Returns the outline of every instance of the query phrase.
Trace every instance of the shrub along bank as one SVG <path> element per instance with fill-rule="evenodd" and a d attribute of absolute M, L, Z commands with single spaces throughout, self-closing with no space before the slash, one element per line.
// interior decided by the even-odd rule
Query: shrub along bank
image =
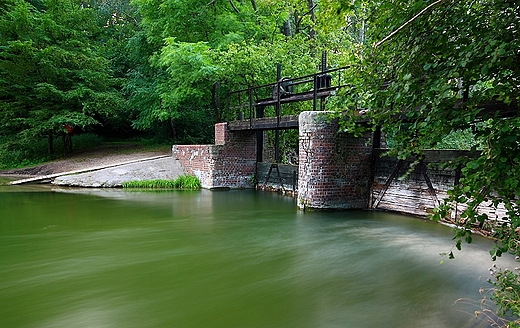
<path fill-rule="evenodd" d="M 189 175 L 180 175 L 177 179 L 173 180 L 165 180 L 161 179 L 151 180 L 131 181 L 123 183 L 123 188 L 128 189 L 172 189 L 193 190 L 197 190 L 201 188 L 201 182 L 197 177 Z"/>

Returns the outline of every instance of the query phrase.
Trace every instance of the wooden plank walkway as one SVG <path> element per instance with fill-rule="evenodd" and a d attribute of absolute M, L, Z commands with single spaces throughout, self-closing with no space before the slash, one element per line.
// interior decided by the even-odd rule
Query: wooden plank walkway
<path fill-rule="evenodd" d="M 279 119 L 277 117 L 259 118 L 235 121 L 228 122 L 228 129 L 231 131 L 256 130 L 271 130 L 294 129 L 299 129 L 299 115 L 289 115 L 287 116 L 280 116 Z"/>

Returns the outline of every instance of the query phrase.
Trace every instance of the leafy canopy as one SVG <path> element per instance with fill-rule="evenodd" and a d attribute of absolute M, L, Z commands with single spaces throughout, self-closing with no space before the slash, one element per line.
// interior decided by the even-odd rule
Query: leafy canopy
<path fill-rule="evenodd" d="M 392 140 L 391 153 L 403 159 L 421 153 L 422 149 L 435 148 L 453 131 L 472 131 L 481 151 L 477 158 L 462 160 L 463 178 L 437 213 L 437 218 L 448 216 L 456 204 L 465 205 L 459 222 L 463 227 L 457 237 L 470 241 L 469 228 L 483 225 L 487 217 L 478 213 L 478 205 L 488 201 L 495 207 L 505 207 L 510 221 L 494 227 L 499 243 L 494 256 L 509 250 L 519 254 L 520 200 L 519 180 L 520 176 L 520 119 L 518 115 L 518 102 L 520 98 L 520 4 L 510 1 L 479 0 L 470 2 L 446 0 L 430 1 L 403 1 L 385 0 L 376 4 L 366 3 L 367 25 L 366 42 L 360 49 L 351 78 L 355 87 L 340 105 L 340 110 L 354 111 L 360 108 L 368 109 L 367 114 L 373 127 L 380 126 Z M 356 129 L 352 121 L 344 121 L 344 129 Z"/>
<path fill-rule="evenodd" d="M 85 128 L 99 123 L 100 118 L 116 115 L 122 103 L 122 98 L 115 88 L 108 62 L 97 50 L 92 38 L 99 32 L 99 26 L 95 25 L 95 14 L 93 10 L 85 7 L 78 1 L 69 0 L 61 1 L 45 0 L 29 2 L 20 0 L 12 0 L 0 8 L 0 99 L 0 127 L 4 134 L 19 134 L 25 138 L 33 138 L 62 131 L 64 124 Z"/>

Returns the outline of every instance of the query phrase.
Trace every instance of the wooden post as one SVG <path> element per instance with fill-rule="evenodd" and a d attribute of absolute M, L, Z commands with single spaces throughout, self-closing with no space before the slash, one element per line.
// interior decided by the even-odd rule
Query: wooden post
<path fill-rule="evenodd" d="M 264 136 L 264 131 L 260 130 L 259 129 L 256 133 L 257 146 L 256 153 L 256 161 L 258 162 L 262 162 L 263 160 L 263 156 Z M 264 116 L 264 106 L 260 105 L 259 104 L 256 108 L 256 118 L 263 118 Z"/>

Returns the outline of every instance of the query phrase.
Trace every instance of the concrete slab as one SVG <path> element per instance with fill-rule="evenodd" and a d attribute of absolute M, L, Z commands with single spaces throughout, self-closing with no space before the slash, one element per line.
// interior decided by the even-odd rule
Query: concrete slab
<path fill-rule="evenodd" d="M 170 156 L 167 157 L 145 160 L 133 163 L 112 166 L 110 167 L 84 173 L 61 175 L 53 179 L 52 184 L 62 186 L 87 187 L 100 187 L 104 188 L 113 187 L 121 187 L 124 182 L 135 181 L 161 179 L 175 179 L 184 173 L 179 161 L 174 159 Z"/>

